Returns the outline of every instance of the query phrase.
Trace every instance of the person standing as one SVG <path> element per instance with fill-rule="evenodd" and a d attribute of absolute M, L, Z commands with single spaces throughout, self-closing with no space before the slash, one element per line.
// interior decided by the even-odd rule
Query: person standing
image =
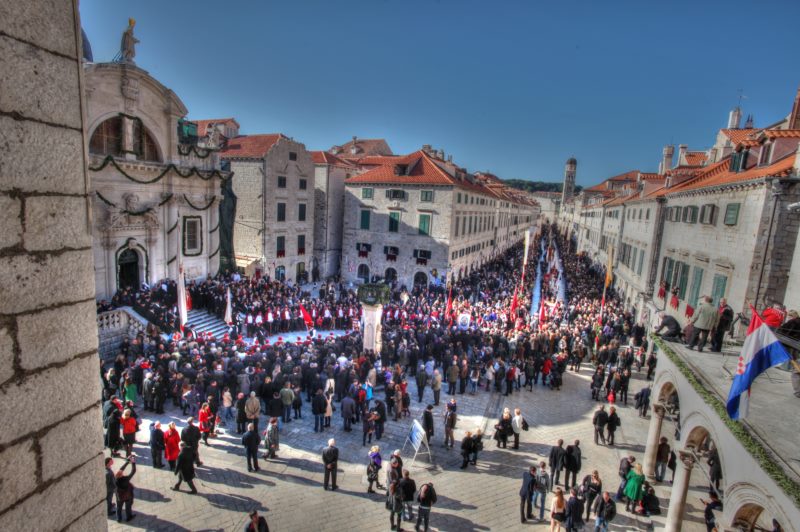
<path fill-rule="evenodd" d="M 283 422 L 288 423 L 292 421 L 291 414 L 292 410 L 292 406 L 295 396 L 295 395 L 291 387 L 291 382 L 287 381 L 284 386 L 279 392 L 281 401 L 283 406 Z"/>
<path fill-rule="evenodd" d="M 639 413 L 639 417 L 643 418 L 646 417 L 647 412 L 649 408 L 650 401 L 651 387 L 647 386 L 638 391 L 634 396 L 635 402 L 635 407 Z"/>
<path fill-rule="evenodd" d="M 193 481 L 195 476 L 194 461 L 194 453 L 192 448 L 184 442 L 181 442 L 180 447 L 181 448 L 176 465 L 175 473 L 178 477 L 178 482 L 170 488 L 174 491 L 180 491 L 181 484 L 185 481 L 191 489 L 190 494 L 198 494 Z"/>
<path fill-rule="evenodd" d="M 423 485 L 420 489 L 417 497 L 418 505 L 418 514 L 415 527 L 415 531 L 419 532 L 421 523 L 424 523 L 424 532 L 428 532 L 430 514 L 432 506 L 436 503 L 437 498 L 433 483 L 430 482 Z"/>
<path fill-rule="evenodd" d="M 445 437 L 443 447 L 451 449 L 454 445 L 454 429 L 456 425 L 456 421 L 457 417 L 455 408 L 451 408 L 450 404 L 448 404 L 445 411 L 444 420 Z"/>
<path fill-rule="evenodd" d="M 387 417 L 387 413 L 385 404 L 380 400 L 376 400 L 374 408 L 375 418 L 375 432 L 376 440 L 380 440 L 384 432 L 384 428 Z"/>
<path fill-rule="evenodd" d="M 711 297 L 704 296 L 701 303 L 689 322 L 694 326 L 692 332 L 688 347 L 689 349 L 693 349 L 697 346 L 698 351 L 702 352 L 707 340 L 710 331 L 716 327 L 719 319 L 719 313 L 711 304 Z"/>
<path fill-rule="evenodd" d="M 642 500 L 643 492 L 642 487 L 644 483 L 645 479 L 643 472 L 641 463 L 636 463 L 627 475 L 627 479 L 624 490 L 624 494 L 626 497 L 626 511 L 635 512 L 637 503 Z"/>
<path fill-rule="evenodd" d="M 380 484 L 379 479 L 380 470 L 382 467 L 382 459 L 379 446 L 376 445 L 371 447 L 369 454 L 369 463 L 367 467 L 367 478 L 369 483 L 367 493 L 377 493 L 373 489 L 373 484 L 377 485 L 378 489 L 385 489 L 385 487 Z"/>
<path fill-rule="evenodd" d="M 193 453 L 194 463 L 198 465 L 203 465 L 199 458 L 199 444 L 201 436 L 200 431 L 194 424 L 194 418 L 191 417 L 187 419 L 187 425 L 181 432 L 181 442 L 186 444 L 186 445 Z"/>
<path fill-rule="evenodd" d="M 605 410 L 604 404 L 600 406 L 595 412 L 593 417 L 594 435 L 594 442 L 597 446 L 601 440 L 604 445 L 606 444 L 605 431 L 606 426 L 608 423 L 608 414 Z"/>
<path fill-rule="evenodd" d="M 603 491 L 602 496 L 597 498 L 592 508 L 595 513 L 595 532 L 607 532 L 609 523 L 616 517 L 616 506 L 615 502 L 611 497 L 608 491 Z"/>
<path fill-rule="evenodd" d="M 434 424 L 433 409 L 433 405 L 429 404 L 426 409 L 423 413 L 423 420 L 422 424 L 426 434 L 426 439 L 428 444 L 430 444 L 431 439 L 434 435 Z"/>
<path fill-rule="evenodd" d="M 312 412 L 314 419 L 314 432 L 321 432 L 324 428 L 324 419 L 327 406 L 327 401 L 321 388 L 317 390 L 311 402 Z"/>
<path fill-rule="evenodd" d="M 363 428 L 362 446 L 366 446 L 367 442 L 371 443 L 373 434 L 375 430 L 375 421 L 377 417 L 376 413 L 372 411 L 368 411 L 363 413 L 362 420 L 362 430 Z"/>
<path fill-rule="evenodd" d="M 727 332 L 734 318 L 734 311 L 727 303 L 727 298 L 721 298 L 719 303 L 717 324 L 713 331 L 711 350 L 713 352 L 720 352 L 722 347 L 725 332 Z"/>
<path fill-rule="evenodd" d="M 136 432 L 138 430 L 137 421 L 130 408 L 126 408 L 123 412 L 120 422 L 122 428 L 123 438 L 123 442 L 127 458 L 129 458 L 133 451 L 133 446 L 135 442 Z"/>
<path fill-rule="evenodd" d="M 455 359 L 447 369 L 448 391 L 448 395 L 454 395 L 456 392 L 456 385 L 458 380 L 459 374 L 459 368 Z"/>
<path fill-rule="evenodd" d="M 276 454 L 279 449 L 279 442 L 278 417 L 271 417 L 265 432 L 265 443 L 267 451 L 264 457 L 266 459 L 271 459 L 276 458 L 277 454 Z"/>
<path fill-rule="evenodd" d="M 355 415 L 356 409 L 356 405 L 354 400 L 351 395 L 346 395 L 341 402 L 341 413 L 343 420 L 344 425 L 342 429 L 346 432 L 352 431 L 352 425 L 353 419 Z"/>
<path fill-rule="evenodd" d="M 324 489 L 328 490 L 329 483 L 331 486 L 331 490 L 336 490 L 338 487 L 336 479 L 337 477 L 337 472 L 339 452 L 338 448 L 335 445 L 335 440 L 332 438 L 328 440 L 328 446 L 323 449 L 322 454 L 322 459 L 324 467 Z"/>
<path fill-rule="evenodd" d="M 105 460 L 105 469 L 106 491 L 107 514 L 112 516 L 115 512 L 115 506 L 113 502 L 116 489 L 116 484 L 115 475 L 113 469 L 113 458 L 108 456 Z"/>
<path fill-rule="evenodd" d="M 655 479 L 659 482 L 663 482 L 666 472 L 667 465 L 669 461 L 671 448 L 666 437 L 661 436 L 656 453 L 656 460 Z"/>
<path fill-rule="evenodd" d="M 198 414 L 199 428 L 201 434 L 201 438 L 204 444 L 208 447 L 208 440 L 209 434 L 211 430 L 211 413 L 210 408 L 208 403 L 203 403 Z"/>
<path fill-rule="evenodd" d="M 250 396 L 245 403 L 244 411 L 248 423 L 253 423 L 255 432 L 258 432 L 259 419 L 261 408 L 261 403 L 257 396 L 255 391 L 251 391 Z"/>
<path fill-rule="evenodd" d="M 122 523 L 123 506 L 125 511 L 126 521 L 130 521 L 136 516 L 132 512 L 132 508 L 134 500 L 134 486 L 131 481 L 136 472 L 135 456 L 126 460 L 121 469 L 116 472 L 115 477 L 116 505 L 117 521 Z M 130 463 L 132 471 L 126 476 L 123 472 Z"/>
<path fill-rule="evenodd" d="M 551 514 L 550 532 L 560 532 L 562 523 L 566 522 L 566 501 L 562 489 L 559 487 L 555 487 L 555 494 L 551 502 L 550 516 Z"/>
<path fill-rule="evenodd" d="M 442 383 L 442 377 L 438 369 L 434 370 L 432 379 L 431 384 L 431 388 L 433 392 L 434 400 L 434 407 L 439 405 Z"/>
<path fill-rule="evenodd" d="M 556 445 L 551 447 L 551 451 L 549 457 L 549 463 L 551 482 L 552 482 L 551 487 L 555 486 L 559 483 L 560 473 L 564 466 L 566 452 L 563 446 L 563 439 L 559 439 Z"/>
<path fill-rule="evenodd" d="M 150 446 L 152 462 L 153 467 L 158 468 L 163 468 L 163 455 L 165 448 L 165 435 L 161 428 L 161 423 L 157 421 L 152 423 L 150 429 Z"/>
<path fill-rule="evenodd" d="M 462 464 L 459 469 L 466 469 L 468 464 L 470 460 L 470 456 L 472 452 L 474 442 L 470 431 L 467 431 L 461 443 Z"/>
<path fill-rule="evenodd" d="M 545 462 L 541 461 L 536 472 L 536 479 L 535 490 L 532 503 L 534 509 L 536 508 L 538 499 L 539 505 L 539 516 L 538 521 L 543 521 L 545 509 L 547 492 L 550 488 L 550 478 L 548 474 Z"/>
<path fill-rule="evenodd" d="M 707 528 L 707 532 L 711 532 L 716 529 L 716 519 L 714 514 L 714 510 L 722 510 L 723 506 L 716 493 L 712 491 L 709 495 L 711 500 L 699 499 L 704 506 L 704 520 Z"/>
<path fill-rule="evenodd" d="M 536 482 L 536 467 L 532 464 L 527 471 L 523 473 L 522 485 L 519 491 L 520 501 L 520 515 L 521 523 L 525 523 L 527 520 L 532 518 L 532 500 L 534 495 Z"/>
<path fill-rule="evenodd" d="M 635 462 L 635 457 L 631 455 L 632 456 L 624 457 L 620 462 L 618 474 L 621 480 L 620 486 L 617 491 L 616 499 L 618 500 L 623 497 L 626 483 L 627 482 L 628 474 L 632 469 Z"/>
<path fill-rule="evenodd" d="M 521 409 L 517 407 L 514 411 L 514 415 L 512 419 L 512 425 L 514 441 L 513 445 L 513 449 L 519 449 L 519 442 L 521 433 L 523 430 L 527 430 L 528 426 L 526 422 L 521 413 Z"/>
<path fill-rule="evenodd" d="M 403 492 L 399 487 L 399 481 L 396 480 L 391 482 L 387 491 L 387 496 L 386 507 L 390 513 L 390 518 L 391 530 L 402 531 L 403 496 Z M 395 516 L 397 519 L 397 523 L 395 526 Z"/>
<path fill-rule="evenodd" d="M 247 431 L 243 436 L 241 441 L 245 449 L 248 472 L 256 471 L 260 470 L 258 463 L 258 450 L 260 443 L 260 439 L 259 435 L 255 430 L 254 424 L 250 423 L 247 427 Z"/>
<path fill-rule="evenodd" d="M 585 521 L 589 520 L 591 509 L 595 500 L 602 491 L 602 482 L 596 469 L 590 474 L 585 477 L 582 482 L 581 488 L 584 497 L 586 514 Z"/>
<path fill-rule="evenodd" d="M 408 469 L 403 469 L 402 474 L 402 478 L 399 483 L 398 488 L 402 490 L 403 494 L 403 516 L 405 520 L 412 521 L 414 517 L 413 512 L 413 504 L 414 496 L 417 490 L 415 481 L 410 476 Z"/>
<path fill-rule="evenodd" d="M 565 472 L 565 478 L 564 489 L 568 490 L 577 484 L 577 476 L 582 466 L 582 453 L 579 440 L 575 440 L 573 445 L 569 445 L 566 449 L 564 466 Z M 570 477 L 572 477 L 572 482 L 570 482 Z"/>
<path fill-rule="evenodd" d="M 618 414 L 616 413 L 616 409 L 613 405 L 609 408 L 608 421 L 606 426 L 607 432 L 607 441 L 609 446 L 614 446 L 614 441 L 615 433 L 617 429 L 621 424 L 621 421 Z"/>
<path fill-rule="evenodd" d="M 236 412 L 237 434 L 242 434 L 245 432 L 247 423 L 246 404 L 247 400 L 245 394 L 240 392 L 237 396 L 236 405 Z"/>
<path fill-rule="evenodd" d="M 180 435 L 177 430 L 174 422 L 170 422 L 167 431 L 164 435 L 165 451 L 165 456 L 171 472 L 174 472 L 176 463 L 179 453 Z"/>
<path fill-rule="evenodd" d="M 566 504 L 566 522 L 565 527 L 568 532 L 577 532 L 578 530 L 583 528 L 584 522 L 583 517 L 584 503 L 577 495 L 577 491 L 574 487 L 569 490 L 569 498 Z"/>
<path fill-rule="evenodd" d="M 421 361 L 417 369 L 415 378 L 417 387 L 418 402 L 422 403 L 425 387 L 427 383 L 427 372 L 426 374 L 424 363 Z"/>

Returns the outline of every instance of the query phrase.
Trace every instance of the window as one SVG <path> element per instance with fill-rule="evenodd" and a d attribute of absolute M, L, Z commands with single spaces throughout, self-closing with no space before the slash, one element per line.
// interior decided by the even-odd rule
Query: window
<path fill-rule="evenodd" d="M 297 159 L 297 153 L 295 152 L 289 152 L 289 160 L 292 161 L 296 161 Z"/>
<path fill-rule="evenodd" d="M 460 205 L 462 198 L 461 193 L 457 193 L 457 203 L 459 203 Z"/>
<path fill-rule="evenodd" d="M 712 290 L 711 296 L 713 301 L 713 305 L 717 307 L 721 298 L 725 296 L 726 287 L 727 283 L 727 277 L 723 275 L 719 274 L 715 274 L 713 279 Z"/>
<path fill-rule="evenodd" d="M 362 199 L 373 199 L 374 192 L 374 188 L 362 188 L 361 191 L 361 195 Z"/>
<path fill-rule="evenodd" d="M 661 280 L 666 283 L 666 288 L 670 289 L 672 285 L 672 278 L 675 261 L 669 257 L 665 257 L 663 262 L 662 275 Z"/>
<path fill-rule="evenodd" d="M 420 193 L 420 201 L 423 202 L 432 202 L 434 193 L 432 190 L 422 190 Z"/>
<path fill-rule="evenodd" d="M 369 283 L 369 274 L 370 272 L 369 267 L 365 264 L 360 264 L 358 267 L 357 274 L 358 278 L 364 283 Z"/>
<path fill-rule="evenodd" d="M 277 221 L 280 222 L 284 222 L 286 218 L 286 204 L 284 203 L 277 203 Z"/>
<path fill-rule="evenodd" d="M 430 235 L 431 229 L 431 214 L 419 214 L 419 222 L 418 231 L 420 235 Z"/>
<path fill-rule="evenodd" d="M 646 250 L 640 250 L 639 257 L 639 261 L 637 273 L 640 277 L 642 274 L 643 269 L 644 251 Z"/>
<path fill-rule="evenodd" d="M 196 256 L 202 254 L 202 219 L 198 216 L 187 216 L 183 218 L 183 254 L 187 256 Z"/>
<path fill-rule="evenodd" d="M 702 268 L 695 266 L 694 269 L 691 287 L 689 294 L 689 298 L 686 303 L 696 308 L 698 301 L 699 295 L 701 287 L 704 270 Z"/>
<path fill-rule="evenodd" d="M 766 165 L 770 164 L 771 157 L 773 144 L 770 142 L 765 142 L 762 147 L 759 161 L 759 165 Z"/>
<path fill-rule="evenodd" d="M 391 211 L 389 214 L 389 223 L 388 232 L 399 232 L 400 218 L 401 213 L 398 211 Z"/>
<path fill-rule="evenodd" d="M 716 219 L 716 215 L 717 207 L 712 204 L 707 204 L 702 207 L 700 215 L 700 223 L 708 225 L 715 225 Z"/>
<path fill-rule="evenodd" d="M 360 230 L 370 230 L 370 219 L 371 211 L 365 209 L 361 210 L 360 217 Z"/>
<path fill-rule="evenodd" d="M 387 261 L 396 261 L 396 259 L 399 254 L 399 248 L 394 246 L 384 246 L 384 252 Z"/>
<path fill-rule="evenodd" d="M 90 153 L 101 155 L 120 155 L 122 140 L 121 136 L 122 120 L 120 117 L 113 117 L 101 123 L 95 130 L 91 137 L 89 149 Z"/>
<path fill-rule="evenodd" d="M 740 207 L 740 203 L 731 203 L 727 204 L 724 218 L 724 224 L 728 226 L 735 226 L 738 222 L 738 218 Z"/>
<path fill-rule="evenodd" d="M 673 207 L 673 221 L 681 221 L 682 213 L 682 207 Z"/>
<path fill-rule="evenodd" d="M 386 197 L 391 200 L 405 200 L 405 191 L 398 189 L 388 189 L 386 192 Z"/>
<path fill-rule="evenodd" d="M 298 221 L 306 221 L 306 205 L 305 203 L 302 203 L 298 204 Z"/>
<path fill-rule="evenodd" d="M 276 246 L 276 251 L 277 257 L 285 257 L 285 236 L 279 236 L 277 237 Z"/>
<path fill-rule="evenodd" d="M 697 223 L 698 211 L 698 206 L 688 206 L 683 209 L 682 217 L 682 221 L 691 224 Z"/>
<path fill-rule="evenodd" d="M 277 266 L 275 270 L 275 279 L 279 281 L 284 281 L 286 276 L 285 273 L 285 266 Z"/>
<path fill-rule="evenodd" d="M 298 235 L 297 238 L 297 254 L 300 255 L 304 255 L 305 253 L 305 243 L 306 239 L 305 235 Z"/>
<path fill-rule="evenodd" d="M 648 220 L 649 220 L 650 216 L 650 210 L 649 207 L 646 211 L 645 219 Z"/>
<path fill-rule="evenodd" d="M 676 270 L 675 282 L 677 283 L 678 292 L 678 296 L 680 300 L 684 300 L 686 295 L 689 273 L 690 266 L 685 263 L 680 262 L 676 264 L 680 267 Z"/>
<path fill-rule="evenodd" d="M 455 230 L 455 235 L 453 236 L 457 237 L 459 236 L 460 222 L 460 217 L 456 217 Z"/>
<path fill-rule="evenodd" d="M 300 179 L 299 182 L 299 189 L 302 190 L 306 190 L 307 188 L 307 180 L 305 179 Z"/>

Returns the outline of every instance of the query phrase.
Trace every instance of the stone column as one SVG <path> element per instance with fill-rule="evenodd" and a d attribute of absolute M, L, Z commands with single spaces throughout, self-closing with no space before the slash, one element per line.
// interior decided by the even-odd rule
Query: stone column
<path fill-rule="evenodd" d="M 680 532 L 682 525 L 682 521 L 685 511 L 686 498 L 692 471 L 695 461 L 694 455 L 688 451 L 679 451 L 677 469 L 674 482 L 672 488 L 665 527 L 665 532 Z"/>
<path fill-rule="evenodd" d="M 651 415 L 644 459 L 644 472 L 647 478 L 651 480 L 655 477 L 656 455 L 661 433 L 663 419 L 666 411 L 664 406 L 660 403 L 653 404 L 653 411 Z"/>
<path fill-rule="evenodd" d="M 116 293 L 116 278 L 115 245 L 114 239 L 109 235 L 104 237 L 102 245 L 104 251 L 105 257 L 106 273 L 105 277 L 106 285 L 106 294 L 109 299 Z"/>
<path fill-rule="evenodd" d="M 169 234 L 169 230 L 179 222 L 178 203 L 178 198 L 174 195 L 167 203 L 167 213 L 166 222 L 164 226 L 165 251 L 164 256 L 164 263 L 165 267 L 164 276 L 173 279 L 177 279 L 178 271 L 178 263 L 177 259 L 171 265 L 169 261 L 173 258 L 177 256 L 179 243 L 178 238 L 181 228 L 177 227 Z"/>
<path fill-rule="evenodd" d="M 220 257 L 219 252 L 220 241 L 219 223 L 219 196 L 213 196 L 214 201 L 209 208 L 209 212 L 208 221 L 209 225 L 208 250 L 209 257 L 207 262 L 207 274 L 216 274 L 219 267 L 219 261 Z M 209 256 L 214 252 L 218 252 L 212 257 Z"/>
<path fill-rule="evenodd" d="M 363 311 L 363 325 L 364 329 L 363 334 L 364 342 L 364 350 L 373 350 L 375 353 L 379 353 L 381 348 L 381 323 L 383 304 L 371 305 L 362 303 Z"/>

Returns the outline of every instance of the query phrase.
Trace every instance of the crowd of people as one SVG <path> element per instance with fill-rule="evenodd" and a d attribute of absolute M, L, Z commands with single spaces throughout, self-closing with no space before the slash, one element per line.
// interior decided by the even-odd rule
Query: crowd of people
<path fill-rule="evenodd" d="M 421 420 L 429 443 L 441 422 L 444 448 L 453 449 L 458 416 L 457 396 L 467 393 L 518 393 L 536 386 L 559 391 L 566 371 L 579 371 L 585 362 L 596 368 L 586 397 L 613 405 L 595 440 L 614 445 L 614 403 L 627 403 L 631 374 L 646 365 L 651 375 L 656 362 L 643 359 L 648 344 L 642 327 L 609 286 L 603 299 L 605 272 L 583 255 L 576 255 L 554 227 L 546 227 L 533 242 L 524 283 L 521 244 L 447 285 L 412 288 L 393 286 L 390 303 L 384 307 L 381 351 L 364 350 L 362 334 L 353 325 L 361 311 L 354 292 L 341 285 L 324 284 L 316 296 L 294 284 L 224 274 L 187 287 L 194 307 L 223 315 L 229 289 L 236 314 L 242 317 L 241 329 L 235 323 L 223 339 L 200 335 L 180 341 L 168 341 L 161 335 L 177 325 L 174 283 L 116 295 L 111 305 L 129 305 L 148 311 L 156 327 L 121 345 L 117 358 L 103 370 L 105 440 L 113 461 L 123 452 L 136 471 L 132 448 L 140 428 L 138 408 L 160 414 L 169 403 L 188 417 L 185 429 L 153 423 L 149 428 L 153 467 L 163 467 L 162 455 L 177 478 L 176 491 L 184 481 L 195 494 L 194 468 L 200 465 L 201 444 L 205 446 L 221 425 L 241 436 L 249 471 L 260 470 L 258 459 L 276 458 L 284 425 L 302 420 L 303 404 L 309 402 L 316 433 L 330 431 L 334 410 L 338 410 L 345 434 L 361 423 L 363 448 L 370 448 L 366 460 L 367 492 L 382 488 L 378 471 L 385 467 L 378 444 L 388 423 L 409 415 L 409 381 L 414 380 L 420 404 L 428 387 L 432 397 Z M 525 474 L 536 480 L 525 489 L 523 520 L 531 518 L 530 503 L 539 504 L 541 521 L 547 496 L 565 470 L 565 487 L 555 492 L 550 507 L 552 527 L 580 522 L 593 510 L 601 530 L 615 512 L 596 471 L 576 483 L 582 464 L 580 444 L 578 440 Z M 402 513 L 411 518 L 406 505 L 416 499 L 419 507 L 417 525 L 427 530 L 430 509 L 436 498 L 432 483 L 423 490 L 411 490 L 399 453 L 393 453 L 386 468 L 386 502 L 393 530 L 400 530 Z M 494 427 L 493 437 L 499 447 L 516 449 L 528 423 L 520 410 L 506 410 Z M 312 316 L 315 328 L 346 329 L 341 336 L 316 334 L 296 343 L 268 342 L 268 335 L 305 326 L 300 306 Z M 462 469 L 476 463 L 485 441 L 481 427 L 468 430 L 461 442 Z M 338 452 L 332 439 L 322 456 L 326 487 L 335 490 Z M 627 498 L 631 511 L 642 510 L 649 489 L 633 484 L 618 495 Z M 121 519 L 123 506 L 129 519 L 133 491 L 115 484 L 117 507 L 107 509 Z M 529 312 L 534 284 L 540 282 L 543 312 Z M 440 395 L 445 384 L 449 400 L 440 408 Z M 539 261 L 543 267 L 540 279 L 531 272 Z M 657 500 L 648 511 L 658 510 Z"/>

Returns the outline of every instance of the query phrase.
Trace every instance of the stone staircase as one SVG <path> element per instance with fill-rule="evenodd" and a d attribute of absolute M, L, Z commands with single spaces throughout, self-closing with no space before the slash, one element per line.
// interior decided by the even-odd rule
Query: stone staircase
<path fill-rule="evenodd" d="M 222 338 L 228 330 L 227 324 L 222 320 L 204 310 L 189 310 L 187 316 L 188 322 L 196 333 L 209 332 L 216 338 Z"/>

